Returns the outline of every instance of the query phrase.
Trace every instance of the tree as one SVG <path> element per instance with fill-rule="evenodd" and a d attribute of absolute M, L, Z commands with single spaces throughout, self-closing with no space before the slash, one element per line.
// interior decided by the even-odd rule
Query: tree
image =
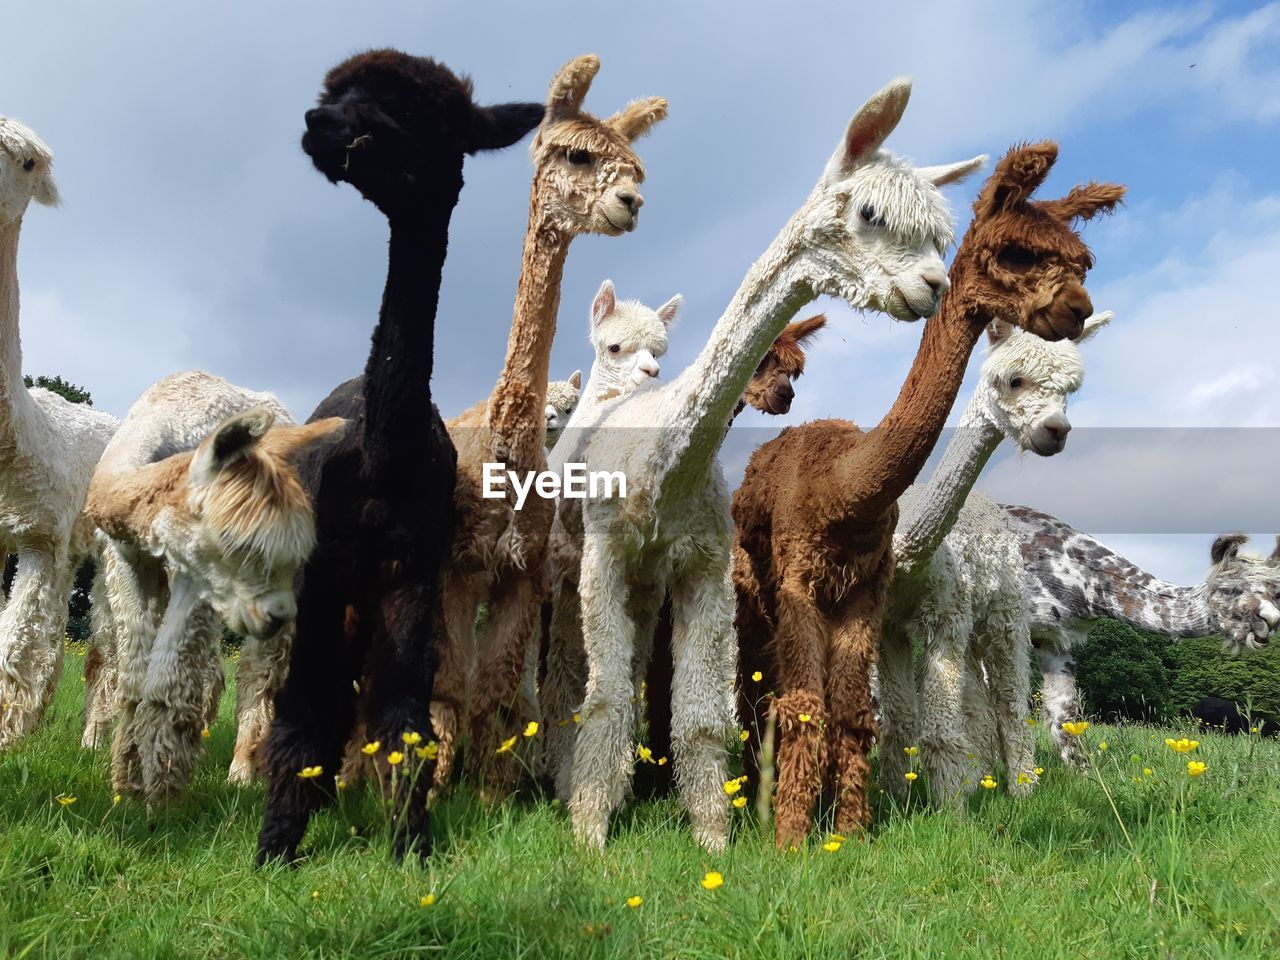
<path fill-rule="evenodd" d="M 1159 720 L 1168 716 L 1172 708 L 1170 693 L 1171 674 L 1169 661 L 1171 644 L 1168 638 L 1140 633 L 1119 621 L 1102 620 L 1091 629 L 1088 642 L 1076 651 L 1077 679 L 1087 705 L 1092 712 L 1106 719 Z"/>
<path fill-rule="evenodd" d="M 61 396 L 72 403 L 81 403 L 92 406 L 92 401 L 90 392 L 81 387 L 64 380 L 59 374 L 51 378 L 44 375 L 33 377 L 29 375 L 24 375 L 24 383 L 27 388 L 38 387 L 48 390 Z"/>

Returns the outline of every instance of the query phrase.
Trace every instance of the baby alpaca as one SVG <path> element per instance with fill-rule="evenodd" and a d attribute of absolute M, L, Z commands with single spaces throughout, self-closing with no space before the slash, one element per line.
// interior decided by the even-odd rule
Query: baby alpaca
<path fill-rule="evenodd" d="M 551 381 L 547 388 L 545 449 L 549 450 L 553 448 L 567 422 L 576 408 L 580 398 L 581 378 L 581 371 L 576 369 L 566 381 Z"/>

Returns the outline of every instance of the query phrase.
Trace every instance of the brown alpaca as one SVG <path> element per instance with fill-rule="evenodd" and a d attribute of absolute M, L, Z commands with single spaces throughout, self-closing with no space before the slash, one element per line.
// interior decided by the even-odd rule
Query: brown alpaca
<path fill-rule="evenodd" d="M 1071 223 L 1114 209 L 1124 195 L 1123 186 L 1090 183 L 1055 201 L 1030 201 L 1057 158 L 1057 144 L 1045 142 L 1009 150 L 974 202 L 974 217 L 950 269 L 951 290 L 925 328 L 914 364 L 892 408 L 877 427 L 865 433 L 848 421 L 822 420 L 789 429 L 754 453 L 732 507 L 737 529 L 734 564 L 741 675 L 763 671 L 765 689 L 774 689 L 779 732 L 776 842 L 780 848 L 801 842 L 810 830 L 810 813 L 826 777 L 835 784 L 835 829 L 847 834 L 868 824 L 869 751 L 876 734 L 869 681 L 893 567 L 892 538 L 897 518 L 896 500 L 917 475 L 936 442 L 962 380 L 972 350 L 987 323 L 999 318 L 1038 332 L 1075 335 L 1093 310 L 1083 283 L 1093 258 Z M 762 729 L 757 706 L 747 706 L 747 729 Z M 743 695 L 760 686 L 746 681 Z"/>
<path fill-rule="evenodd" d="M 547 385 L 563 270 L 571 239 L 584 233 L 617 236 L 634 230 L 643 200 L 637 186 L 645 180 L 643 166 L 630 144 L 667 115 L 667 101 L 658 97 L 635 101 L 604 121 L 582 111 L 582 103 L 600 64 L 590 54 L 567 63 L 552 80 L 544 119 L 532 146 L 535 170 L 514 315 L 503 371 L 490 397 L 446 424 L 458 454 L 454 545 L 443 576 L 440 603 L 445 630 L 432 706 L 433 724 L 440 742 L 437 783 L 446 782 L 459 734 L 466 728 L 477 748 L 469 755 L 478 771 L 496 765 L 495 746 L 531 717 L 519 717 L 518 692 L 530 645 L 537 642 L 541 605 L 546 590 L 543 566 L 554 509 L 554 501 L 533 496 L 517 512 L 512 493 L 505 499 L 483 498 L 483 464 L 494 461 L 517 473 L 547 470 L 545 451 Z M 475 620 L 482 603 L 489 607 L 483 642 L 476 640 Z M 487 651 L 483 663 L 477 663 L 477 648 Z"/>

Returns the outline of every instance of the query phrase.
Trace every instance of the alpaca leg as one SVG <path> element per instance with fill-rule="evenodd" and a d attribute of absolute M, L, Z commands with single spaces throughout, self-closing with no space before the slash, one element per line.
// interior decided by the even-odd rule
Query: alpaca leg
<path fill-rule="evenodd" d="M 209 660 L 209 646 L 217 644 L 218 622 L 210 607 L 202 601 L 196 580 L 186 573 L 174 573 L 171 579 L 170 598 L 155 639 L 135 717 L 145 796 L 151 805 L 174 798 L 188 786 L 204 747 L 200 734 L 205 722 L 204 695 L 207 679 L 200 668 Z"/>
<path fill-rule="evenodd" d="M 61 668 L 64 651 L 65 629 L 72 574 L 64 548 L 46 544 L 21 546 L 18 551 L 18 562 L 8 601 L 0 615 L 0 749 L 9 746 L 32 731 L 41 720 L 51 699 Z"/>
<path fill-rule="evenodd" d="M 469 732 L 463 729 L 463 721 L 470 716 L 470 693 L 473 684 L 477 642 L 475 624 L 479 600 L 478 586 L 469 579 L 446 572 L 442 577 L 439 625 L 437 657 L 440 664 L 433 692 L 431 718 L 438 742 L 434 794 L 442 791 L 449 784 L 461 738 Z"/>
<path fill-rule="evenodd" d="M 222 653 L 221 639 L 222 633 L 220 620 L 211 612 L 193 621 L 193 629 L 198 623 L 207 633 L 199 643 L 190 643 L 192 654 L 199 654 L 200 659 L 190 664 L 188 668 L 197 680 L 201 691 L 200 702 L 200 714 L 205 728 L 212 727 L 218 718 L 222 698 L 226 685 L 226 671 Z"/>
<path fill-rule="evenodd" d="M 909 793 L 910 783 L 905 776 L 910 771 L 911 759 L 906 750 L 915 746 L 918 733 L 919 691 L 915 677 L 913 636 L 905 625 L 885 623 L 880 635 L 879 685 L 881 718 L 879 744 L 879 782 L 892 794 L 901 799 Z"/>
<path fill-rule="evenodd" d="M 739 662 L 738 707 L 739 722 L 749 736 L 743 751 L 744 770 L 748 777 L 748 792 L 754 794 L 760 786 L 760 757 L 771 697 L 769 691 L 775 688 L 776 677 L 769 651 L 772 634 L 772 628 L 762 606 L 762 593 L 749 557 L 736 543 L 733 549 L 733 565 L 732 576 L 736 594 L 735 621 Z"/>
<path fill-rule="evenodd" d="M 835 830 L 842 833 L 851 833 L 869 825 L 871 818 L 869 799 L 870 777 L 870 753 L 877 731 L 871 697 L 870 671 L 879 646 L 888 576 L 881 585 L 871 584 L 869 589 L 860 587 L 832 624 L 828 686 L 828 701 L 830 705 L 830 730 L 828 734 L 832 766 L 836 775 Z"/>
<path fill-rule="evenodd" d="M 929 776 L 930 791 L 935 803 L 957 812 L 961 811 L 964 794 L 976 785 L 973 769 L 976 759 L 969 759 L 975 752 L 965 732 L 964 693 L 966 681 L 966 653 L 971 625 L 957 616 L 936 623 L 926 649 L 921 691 L 920 743 L 923 765 Z"/>
<path fill-rule="evenodd" d="M 543 761 L 546 771 L 554 777 L 556 794 L 563 804 L 568 804 L 571 794 L 574 746 L 581 717 L 580 709 L 585 695 L 587 667 L 582 625 L 577 570 L 575 566 L 572 579 L 560 581 L 553 593 L 549 643 L 545 668 L 540 689 L 540 699 L 547 722 L 543 747 Z"/>
<path fill-rule="evenodd" d="M 351 571 L 312 556 L 299 597 L 295 639 L 290 652 L 287 675 L 275 703 L 275 714 L 257 761 L 268 780 L 267 800 L 258 841 L 257 864 L 276 859 L 294 862 L 312 813 L 331 795 L 332 775 L 338 769 L 344 744 L 353 727 L 355 691 L 352 682 L 362 676 L 361 639 L 368 629 L 357 610 L 345 600 L 357 585 L 351 583 Z M 300 769 L 320 765 L 324 773 L 315 779 L 300 778 Z"/>
<path fill-rule="evenodd" d="M 236 669 L 236 710 L 237 735 L 233 757 L 228 776 L 228 783 L 245 786 L 253 780 L 256 751 L 270 728 L 275 695 L 282 688 L 287 671 L 294 630 L 292 624 L 274 638 L 267 640 L 247 640 Z"/>
<path fill-rule="evenodd" d="M 85 708 L 82 747 L 92 749 L 107 742 L 114 717 L 119 681 L 118 653 L 115 632 L 115 619 L 111 609 L 104 568 L 105 556 L 99 551 L 91 595 L 91 612 L 92 630 L 85 666 Z"/>
<path fill-rule="evenodd" d="M 672 609 L 669 595 L 661 607 L 652 638 L 652 649 L 645 674 L 644 695 L 646 727 L 645 742 L 654 761 L 645 771 L 651 797 L 670 793 L 672 782 L 670 763 L 659 766 L 655 761 L 672 756 L 671 703 L 673 683 Z"/>
<path fill-rule="evenodd" d="M 1075 678 L 1075 664 L 1067 637 L 1058 633 L 1038 633 L 1033 638 L 1040 669 L 1042 673 L 1042 693 L 1045 719 L 1054 743 L 1065 765 L 1081 770 L 1089 769 L 1088 756 L 1076 737 L 1062 730 L 1062 722 L 1078 720 L 1082 714 Z"/>
<path fill-rule="evenodd" d="M 736 638 L 733 629 L 735 603 L 728 553 L 696 568 L 674 571 L 670 584 L 672 601 L 674 674 L 672 688 L 672 733 L 676 782 L 683 802 L 689 813 L 695 840 L 713 853 L 725 849 L 728 837 L 728 798 L 723 788 L 728 775 L 726 741 L 735 727 Z"/>
<path fill-rule="evenodd" d="M 1015 796 L 1028 796 L 1036 785 L 1034 735 L 1027 722 L 1030 687 L 1030 646 L 1029 627 L 1024 605 L 1014 604 L 993 609 L 979 629 L 979 645 L 986 668 L 990 706 L 988 713 L 993 717 L 1009 793 Z"/>
<path fill-rule="evenodd" d="M 631 746 L 635 715 L 631 672 L 635 625 L 628 613 L 628 592 L 624 565 L 604 536 L 588 529 L 585 536 L 580 575 L 582 624 L 588 670 L 585 696 L 581 711 L 582 720 L 574 750 L 570 810 L 577 841 L 604 850 L 610 813 L 619 805 L 633 770 L 634 755 Z"/>

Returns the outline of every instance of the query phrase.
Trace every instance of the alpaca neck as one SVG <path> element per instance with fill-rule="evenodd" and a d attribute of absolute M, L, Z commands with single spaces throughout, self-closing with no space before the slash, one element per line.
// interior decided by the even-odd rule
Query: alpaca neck
<path fill-rule="evenodd" d="M 1100 612 L 1096 616 L 1117 619 L 1143 631 L 1173 637 L 1187 638 L 1207 636 L 1218 632 L 1219 626 L 1212 617 L 1208 604 L 1208 586 L 1203 583 L 1192 586 L 1179 586 L 1160 580 L 1141 571 L 1147 578 L 1146 583 L 1117 585 L 1115 593 L 1102 595 L 1094 605 Z"/>
<path fill-rule="evenodd" d="M 20 316 L 20 302 L 17 269 L 17 256 L 21 219 L 0 227 L 0 310 L 3 314 L 0 318 L 0 430 L 11 435 L 20 424 L 34 415 L 35 407 L 23 381 L 19 320 Z"/>
<path fill-rule="evenodd" d="M 544 459 L 543 448 L 544 417 L 552 346 L 554 340 L 564 266 L 572 234 L 555 225 L 544 211 L 536 185 L 532 196 L 514 312 L 503 369 L 489 401 L 486 418 L 492 436 L 491 455 L 507 464 L 508 469 L 538 469 Z"/>
<path fill-rule="evenodd" d="M 743 393 L 772 343 L 800 309 L 815 298 L 817 291 L 798 254 L 803 248 L 804 218 L 810 206 L 804 205 L 751 268 L 729 306 L 714 327 L 707 342 L 693 363 L 667 387 L 669 424 L 682 429 L 665 430 L 667 476 L 698 482 L 715 458 Z"/>
<path fill-rule="evenodd" d="M 372 337 L 372 345 L 365 371 L 365 452 L 375 476 L 396 468 L 396 461 L 417 462 L 415 444 L 422 440 L 422 432 L 434 417 L 430 383 L 432 373 L 434 328 L 451 211 L 458 193 L 441 198 L 428 209 L 390 219 L 389 265 L 379 320 Z"/>
<path fill-rule="evenodd" d="M 1003 432 L 986 416 L 984 400 L 979 392 L 975 392 L 931 479 L 900 514 L 894 538 L 894 548 L 896 560 L 895 576 L 909 575 L 912 571 L 922 569 L 952 528 L 960 511 L 980 474 L 1003 438 Z"/>
<path fill-rule="evenodd" d="M 963 275 L 956 264 L 952 270 L 953 290 L 945 297 L 939 311 L 927 321 L 912 367 L 890 411 L 859 443 L 852 445 L 835 466 L 844 501 L 842 514 L 854 523 L 875 521 L 888 510 L 919 473 L 932 450 L 958 393 L 970 355 L 990 317 L 979 305 L 964 306 Z"/>

